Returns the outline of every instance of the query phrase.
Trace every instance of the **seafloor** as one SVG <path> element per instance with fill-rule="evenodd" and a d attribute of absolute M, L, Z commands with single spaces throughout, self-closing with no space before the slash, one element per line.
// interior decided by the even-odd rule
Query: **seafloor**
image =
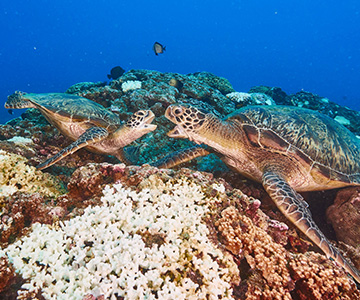
<path fill-rule="evenodd" d="M 29 109 L 20 117 L 0 126 L 0 299 L 360 299 L 360 293 L 354 281 L 338 266 L 329 260 L 279 213 L 261 186 L 231 171 L 216 156 L 201 157 L 172 170 L 158 169 L 148 164 L 165 155 L 191 144 L 188 140 L 175 140 L 167 137 L 166 132 L 173 127 L 163 116 L 166 106 L 175 103 L 190 103 L 223 116 L 243 106 L 251 104 L 267 105 L 272 104 L 297 106 L 317 110 L 333 118 L 360 137 L 360 114 L 320 96 L 304 91 L 289 95 L 277 87 L 258 86 L 245 93 L 235 92 L 228 80 L 206 72 L 185 75 L 144 70 L 131 70 L 112 82 L 80 83 L 70 87 L 67 91 L 93 100 L 119 114 L 123 120 L 139 109 L 151 109 L 155 114 L 158 128 L 135 142 L 140 151 L 138 166 L 126 166 L 112 157 L 99 155 L 81 149 L 41 172 L 34 167 L 72 142 L 50 125 L 37 110 Z M 326 235 L 356 267 L 360 270 L 360 225 L 360 187 L 302 194 L 309 203 L 315 221 Z M 171 79 L 177 79 L 181 85 L 169 84 Z"/>

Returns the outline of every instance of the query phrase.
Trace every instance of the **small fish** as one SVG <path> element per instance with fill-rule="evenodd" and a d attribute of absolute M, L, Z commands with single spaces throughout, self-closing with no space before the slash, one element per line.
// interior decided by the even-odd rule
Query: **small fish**
<path fill-rule="evenodd" d="M 178 89 L 180 92 L 183 86 L 183 83 L 179 80 L 175 78 L 173 78 L 169 81 L 169 85 L 174 87 Z"/>
<path fill-rule="evenodd" d="M 161 54 L 166 50 L 166 46 L 164 46 L 161 44 L 157 42 L 155 42 L 153 46 L 153 50 L 155 54 L 156 55 Z"/>
<path fill-rule="evenodd" d="M 8 109 L 8 113 L 12 115 L 13 115 L 13 110 L 12 109 Z"/>
<path fill-rule="evenodd" d="M 108 79 L 112 79 L 115 80 L 117 79 L 124 74 L 125 70 L 119 66 L 115 66 L 117 67 L 112 68 L 110 72 L 111 73 L 107 75 Z"/>

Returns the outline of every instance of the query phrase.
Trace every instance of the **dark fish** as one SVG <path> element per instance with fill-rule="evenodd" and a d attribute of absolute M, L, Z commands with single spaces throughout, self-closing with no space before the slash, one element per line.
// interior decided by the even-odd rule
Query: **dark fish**
<path fill-rule="evenodd" d="M 116 80 L 117 79 L 124 74 L 125 70 L 119 66 L 115 66 L 117 67 L 112 68 L 110 72 L 111 73 L 106 76 L 110 79 Z"/>
<path fill-rule="evenodd" d="M 155 54 L 156 55 L 161 54 L 166 50 L 166 46 L 164 46 L 161 44 L 157 42 L 155 42 L 153 46 L 153 50 Z"/>
<path fill-rule="evenodd" d="M 183 86 L 183 83 L 179 80 L 175 78 L 173 78 L 169 81 L 169 85 L 174 87 L 178 89 L 179 91 L 180 92 Z"/>
<path fill-rule="evenodd" d="M 12 115 L 13 115 L 13 110 L 12 109 L 8 109 L 8 113 Z"/>

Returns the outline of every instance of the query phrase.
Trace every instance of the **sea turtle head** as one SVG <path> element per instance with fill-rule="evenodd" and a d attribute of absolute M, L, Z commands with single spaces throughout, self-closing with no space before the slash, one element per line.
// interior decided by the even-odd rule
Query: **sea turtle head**
<path fill-rule="evenodd" d="M 158 125 L 151 124 L 155 117 L 154 113 L 149 110 L 139 110 L 129 117 L 127 121 L 114 132 L 112 134 L 110 143 L 112 147 L 117 149 L 122 148 L 128 145 L 132 142 L 146 134 L 156 129 Z"/>
<path fill-rule="evenodd" d="M 151 124 L 155 117 L 154 113 L 150 110 L 140 110 L 136 112 L 126 121 L 125 125 L 128 129 L 132 129 L 139 133 L 141 133 L 141 135 L 143 135 L 152 131 L 156 129 L 158 125 Z"/>
<path fill-rule="evenodd" d="M 179 138 L 187 138 L 196 142 L 196 135 L 201 134 L 201 130 L 207 128 L 209 120 L 213 115 L 205 111 L 192 106 L 186 105 L 171 105 L 166 109 L 165 113 L 165 117 L 175 124 L 176 124 L 175 128 L 168 132 L 168 137 Z"/>

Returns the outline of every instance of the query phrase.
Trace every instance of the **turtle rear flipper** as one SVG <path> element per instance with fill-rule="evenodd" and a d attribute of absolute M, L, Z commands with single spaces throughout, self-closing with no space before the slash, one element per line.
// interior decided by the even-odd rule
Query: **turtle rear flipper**
<path fill-rule="evenodd" d="M 65 148 L 60 151 L 55 155 L 37 166 L 37 169 L 41 170 L 46 168 L 54 164 L 66 156 L 71 154 L 82 148 L 87 146 L 98 142 L 108 136 L 108 132 L 105 128 L 99 127 L 91 127 L 86 131 L 74 142 Z"/>
<path fill-rule="evenodd" d="M 171 168 L 180 164 L 191 160 L 198 157 L 209 155 L 210 153 L 209 151 L 201 147 L 197 146 L 193 146 L 188 148 L 182 149 L 170 154 L 155 162 L 150 164 L 150 165 L 154 166 L 158 168 Z"/>
<path fill-rule="evenodd" d="M 360 282 L 360 274 L 353 266 L 349 264 L 341 254 L 330 242 L 324 235 L 312 219 L 311 213 L 305 200 L 289 185 L 281 174 L 273 171 L 268 171 L 263 173 L 263 186 L 281 212 L 306 235 L 311 240 L 324 252 L 326 256 L 332 259 L 346 270 L 356 281 Z"/>
<path fill-rule="evenodd" d="M 117 157 L 123 162 L 128 165 L 136 165 L 140 157 L 140 153 L 141 145 L 137 145 L 135 146 L 129 146 L 121 149 L 122 151 L 122 156 L 118 155 L 120 154 L 118 153 Z"/>

